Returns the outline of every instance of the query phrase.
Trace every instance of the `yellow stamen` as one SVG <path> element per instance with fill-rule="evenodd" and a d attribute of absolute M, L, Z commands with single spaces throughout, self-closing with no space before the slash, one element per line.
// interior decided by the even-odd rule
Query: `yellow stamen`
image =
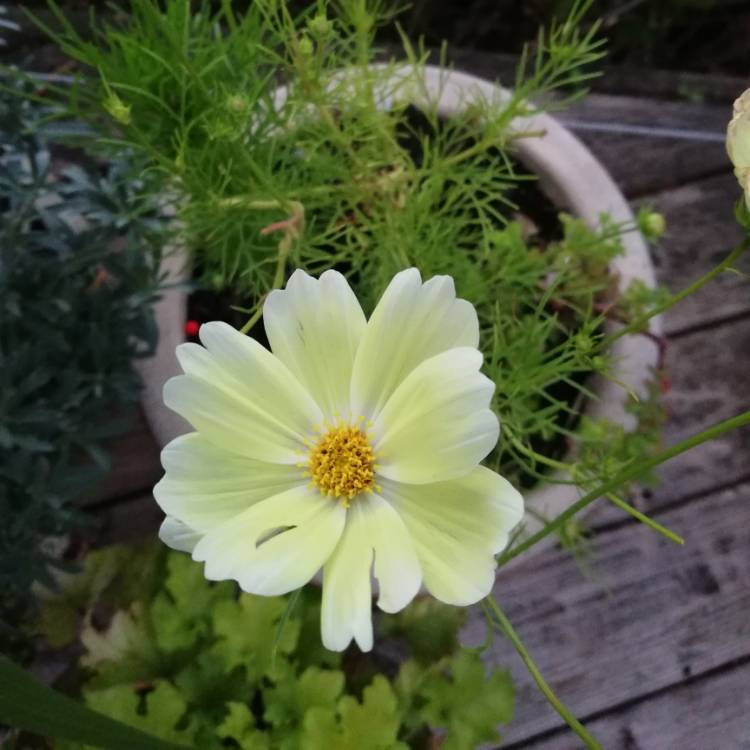
<path fill-rule="evenodd" d="M 328 426 L 327 432 L 321 436 L 310 452 L 307 466 L 313 482 L 323 494 L 340 499 L 344 507 L 349 507 L 350 502 L 358 493 L 374 489 L 374 452 L 366 435 L 359 427 L 346 424 L 340 424 L 336 426 Z"/>

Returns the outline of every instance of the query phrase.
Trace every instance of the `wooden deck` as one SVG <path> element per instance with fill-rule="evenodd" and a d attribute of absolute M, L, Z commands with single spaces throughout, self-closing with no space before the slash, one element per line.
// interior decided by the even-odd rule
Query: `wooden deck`
<path fill-rule="evenodd" d="M 639 506 L 687 539 L 680 548 L 611 507 L 598 507 L 591 518 L 594 579 L 583 576 L 569 555 L 554 549 L 531 556 L 499 574 L 495 592 L 543 672 L 563 700 L 609 750 L 750 750 L 750 430 L 744 429 L 683 455 L 663 468 L 661 486 L 638 497 Z M 655 258 L 660 281 L 677 291 L 717 263 L 741 236 L 733 220 L 733 204 L 739 194 L 721 142 L 732 101 L 717 106 L 598 93 L 562 116 L 601 159 L 634 204 L 648 203 L 666 214 L 669 232 Z M 750 285 L 745 277 L 728 273 L 665 316 L 672 388 L 667 398 L 670 415 L 664 442 L 671 444 L 719 420 L 750 408 Z M 91 507 L 101 519 L 103 541 L 133 539 L 154 532 L 161 517 L 149 490 L 160 474 L 157 447 L 140 417 L 136 429 L 119 443 L 114 471 L 91 499 Z M 516 718 L 504 734 L 504 749 L 570 750 L 581 746 L 539 694 L 510 645 L 497 638 L 489 658 L 511 667 L 518 690 Z M 463 66 L 494 79 L 492 61 L 485 58 Z M 694 131 L 692 137 L 675 137 L 674 129 Z M 477 614 L 468 628 L 484 627 Z M 739 267 L 750 272 L 747 257 Z M 646 134 L 642 127 L 661 129 Z"/>

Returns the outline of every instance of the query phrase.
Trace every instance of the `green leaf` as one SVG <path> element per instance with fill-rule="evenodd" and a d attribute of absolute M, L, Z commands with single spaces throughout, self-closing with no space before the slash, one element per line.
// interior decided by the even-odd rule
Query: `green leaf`
<path fill-rule="evenodd" d="M 208 623 L 191 619 L 189 614 L 176 606 L 169 596 L 162 592 L 155 597 L 150 606 L 150 618 L 153 630 L 153 636 L 160 649 L 168 652 L 189 649 L 194 646 L 199 637 L 208 628 Z M 207 613 L 211 610 L 206 610 L 205 616 L 207 619 Z"/>
<path fill-rule="evenodd" d="M 216 649 L 216 644 L 195 655 L 186 655 L 179 663 L 183 667 L 175 677 L 175 683 L 186 700 L 196 706 L 200 706 L 201 713 L 212 717 L 223 715 L 225 704 L 239 698 L 249 699 L 255 691 L 255 686 L 247 681 L 245 667 L 241 665 L 230 668 L 225 665 L 225 659 Z"/>
<path fill-rule="evenodd" d="M 59 649 L 73 642 L 76 636 L 81 615 L 79 610 L 70 603 L 64 600 L 52 600 L 40 603 L 39 620 L 39 631 L 46 639 L 49 646 L 54 649 Z"/>
<path fill-rule="evenodd" d="M 401 612 L 395 615 L 383 617 L 384 631 L 405 637 L 414 655 L 421 663 L 429 664 L 455 652 L 458 647 L 458 631 L 465 619 L 465 609 L 444 604 L 430 597 L 423 597 L 416 600 Z"/>
<path fill-rule="evenodd" d="M 339 709 L 344 736 L 348 747 L 369 748 L 376 750 L 401 747 L 402 745 L 396 741 L 400 723 L 396 697 L 390 684 L 382 675 L 376 675 L 371 684 L 363 691 L 363 700 L 361 704 L 351 696 L 344 696 L 339 703 Z"/>
<path fill-rule="evenodd" d="M 50 737 L 59 738 L 87 746 L 117 750 L 186 750 L 189 746 L 160 739 L 103 715 L 39 683 L 31 675 L 0 654 L 0 721 L 10 726 Z"/>
<path fill-rule="evenodd" d="M 92 708 L 110 717 L 165 740 L 186 743 L 192 739 L 192 733 L 188 730 L 175 728 L 186 713 L 187 704 L 175 687 L 164 681 L 157 681 L 152 689 L 143 696 L 131 686 L 119 685 L 97 690 L 85 691 L 86 703 Z"/>
<path fill-rule="evenodd" d="M 101 633 L 88 622 L 81 635 L 81 641 L 87 652 L 81 657 L 81 663 L 97 672 L 93 682 L 98 687 L 145 680 L 160 675 L 162 656 L 155 644 L 148 623 L 148 616 L 144 613 L 143 606 L 137 602 L 131 606 L 130 610 L 116 612 L 107 630 Z"/>
<path fill-rule="evenodd" d="M 427 701 L 421 713 L 431 726 L 445 727 L 447 732 L 443 750 L 462 750 L 482 743 L 499 740 L 496 725 L 509 722 L 513 714 L 514 689 L 509 673 L 505 671 L 495 671 L 487 678 L 485 674 L 485 668 L 479 656 L 473 652 L 461 651 L 451 661 L 450 678 L 440 679 L 436 678 L 426 681 L 421 689 L 422 697 Z"/>
<path fill-rule="evenodd" d="M 203 566 L 193 561 L 189 555 L 172 553 L 168 558 L 165 586 L 183 617 L 187 620 L 206 618 L 214 603 L 232 597 L 237 587 L 231 582 L 214 583 L 207 581 L 204 575 Z"/>
<path fill-rule="evenodd" d="M 124 550 L 118 546 L 87 554 L 81 572 L 72 574 L 62 573 L 56 574 L 59 590 L 55 592 L 45 589 L 40 592 L 40 630 L 52 648 L 59 648 L 73 641 L 75 637 L 81 616 L 89 609 L 117 574 L 125 558 Z"/>
<path fill-rule="evenodd" d="M 107 603 L 116 607 L 129 606 L 136 596 L 143 597 L 147 594 L 149 586 L 153 586 L 163 553 L 155 544 L 132 547 L 117 545 L 88 553 L 78 573 L 56 573 L 57 591 L 44 588 L 39 589 L 40 607 L 39 630 L 53 648 L 59 648 L 73 641 L 81 621 L 96 603 Z"/>
<path fill-rule="evenodd" d="M 406 745 L 397 740 L 400 724 L 399 713 L 395 694 L 387 680 L 381 675 L 377 675 L 364 691 L 362 704 L 347 694 L 339 700 L 337 714 L 327 707 L 317 706 L 310 709 L 305 716 L 301 746 L 309 750 L 349 750 L 353 748 L 360 750 L 409 750 Z"/>
<path fill-rule="evenodd" d="M 303 741 L 300 745 L 308 750 L 345 750 L 338 720 L 334 710 L 321 707 L 315 707 L 308 712 L 304 719 L 303 732 Z"/>
<path fill-rule="evenodd" d="M 219 738 L 235 740 L 242 750 L 270 750 L 270 737 L 262 731 L 256 729 L 254 717 L 246 704 L 237 702 L 231 702 L 227 704 L 229 710 L 224 720 L 216 729 L 216 733 Z"/>
<path fill-rule="evenodd" d="M 303 718 L 309 709 L 315 707 L 335 708 L 337 700 L 341 694 L 344 686 L 344 674 L 339 671 L 308 667 L 298 678 L 289 665 L 283 673 L 276 675 L 276 684 L 263 692 L 265 709 L 263 718 L 275 727 L 292 726 L 301 726 Z"/>
<path fill-rule="evenodd" d="M 443 679 L 443 666 L 446 660 L 444 659 L 434 663 L 428 667 L 422 665 L 412 658 L 401 664 L 398 674 L 393 684 L 401 714 L 402 727 L 410 732 L 415 732 L 424 727 L 426 721 L 419 710 L 424 702 L 420 694 L 420 690 L 425 681 L 431 679 Z"/>
<path fill-rule="evenodd" d="M 237 601 L 226 600 L 217 602 L 211 611 L 214 634 L 221 639 L 214 648 L 215 653 L 223 659 L 226 668 L 245 665 L 250 681 L 255 681 L 266 675 L 271 676 L 273 657 L 272 645 L 276 634 L 278 622 L 285 610 L 285 600 L 281 597 L 267 597 L 244 595 Z M 283 655 L 293 653 L 299 633 L 299 621 L 295 618 L 290 618 L 280 636 L 277 646 L 278 653 Z M 276 666 L 280 666 L 281 660 L 276 658 Z"/>
<path fill-rule="evenodd" d="M 341 663 L 341 653 L 326 649 L 323 645 L 321 639 L 321 588 L 312 584 L 303 588 L 294 616 L 299 622 L 299 634 L 294 655 L 295 662 L 301 671 L 308 666 L 328 667 L 332 669 L 338 668 Z"/>

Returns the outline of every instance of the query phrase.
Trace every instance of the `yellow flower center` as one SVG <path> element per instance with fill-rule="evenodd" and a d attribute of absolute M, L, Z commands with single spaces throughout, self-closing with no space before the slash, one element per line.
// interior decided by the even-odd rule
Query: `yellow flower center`
<path fill-rule="evenodd" d="M 366 434 L 356 426 L 343 424 L 329 428 L 312 448 L 309 455 L 308 470 L 313 482 L 323 494 L 341 499 L 344 506 L 348 507 L 352 498 L 360 492 L 371 490 L 374 486 L 374 452 Z"/>

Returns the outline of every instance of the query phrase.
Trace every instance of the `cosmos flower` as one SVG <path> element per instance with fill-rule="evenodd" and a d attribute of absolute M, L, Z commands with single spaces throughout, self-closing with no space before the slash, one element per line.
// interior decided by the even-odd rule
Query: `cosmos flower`
<path fill-rule="evenodd" d="M 159 533 L 163 541 L 203 562 L 208 580 L 236 579 L 243 590 L 258 595 L 282 595 L 305 585 L 322 569 L 322 640 L 327 649 L 342 650 L 354 639 L 363 651 L 371 649 L 373 576 L 377 581 L 377 605 L 387 613 L 402 610 L 422 588 L 441 601 L 455 605 L 470 605 L 487 595 L 493 586 L 497 555 L 524 514 L 521 496 L 503 477 L 478 464 L 496 446 L 499 422 L 489 407 L 495 385 L 481 373 L 477 315 L 471 303 L 457 298 L 451 277 L 435 277 L 423 284 L 418 270 L 410 269 L 395 275 L 368 322 L 345 277 L 329 270 L 316 280 L 298 269 L 283 290 L 271 291 L 264 306 L 264 323 L 272 352 L 223 322 L 206 323 L 199 329 L 200 342 L 178 346 L 177 356 L 185 374 L 166 382 L 164 403 L 187 419 L 196 431 L 173 440 L 161 453 L 166 475 L 155 488 L 155 497 L 167 516 Z"/>
<path fill-rule="evenodd" d="M 750 209 L 750 88 L 734 101 L 733 110 L 733 116 L 727 128 L 726 145 L 727 152 L 734 167 L 735 174 L 745 194 L 746 203 Z"/>

